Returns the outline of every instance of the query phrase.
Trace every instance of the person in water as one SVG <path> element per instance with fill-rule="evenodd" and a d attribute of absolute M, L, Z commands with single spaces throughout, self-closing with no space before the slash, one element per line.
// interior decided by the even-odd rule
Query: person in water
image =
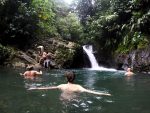
<path fill-rule="evenodd" d="M 32 66 L 27 66 L 27 71 L 26 71 L 22 74 L 21 72 L 20 75 L 22 75 L 26 78 L 33 78 L 37 76 L 38 75 L 42 75 L 42 71 L 41 70 L 37 71 L 33 69 L 35 68 Z"/>
<path fill-rule="evenodd" d="M 66 84 L 61 84 L 57 86 L 45 87 L 33 88 L 29 88 L 29 90 L 40 89 L 38 90 L 51 89 L 60 89 L 62 92 L 61 97 L 63 94 L 63 97 L 68 98 L 68 96 L 72 95 L 72 93 L 77 92 L 84 92 L 94 94 L 100 95 L 104 95 L 111 96 L 111 94 L 107 93 L 97 92 L 83 88 L 83 87 L 77 84 L 75 84 L 73 83 L 75 79 L 75 75 L 72 71 L 70 72 L 66 72 L 65 75 L 66 78 L 68 83 Z"/>
<path fill-rule="evenodd" d="M 133 73 L 131 68 L 127 68 L 127 70 L 125 74 L 127 76 L 131 76 L 135 74 Z"/>

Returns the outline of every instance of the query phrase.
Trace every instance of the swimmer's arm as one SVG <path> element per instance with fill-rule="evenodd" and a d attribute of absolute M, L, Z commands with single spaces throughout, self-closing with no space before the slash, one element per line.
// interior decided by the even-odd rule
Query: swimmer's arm
<path fill-rule="evenodd" d="M 135 75 L 135 73 L 131 72 L 130 73 L 126 72 L 125 75 L 128 76 Z"/>
<path fill-rule="evenodd" d="M 98 95 L 102 95 L 111 96 L 111 94 L 107 93 L 103 93 L 97 92 L 90 90 L 86 90 L 83 92 L 85 92 Z"/>
<path fill-rule="evenodd" d="M 58 89 L 58 87 L 56 86 L 53 86 L 49 87 L 42 87 L 32 88 L 27 89 L 29 90 L 43 90 L 54 89 Z"/>
<path fill-rule="evenodd" d="M 20 75 L 25 76 L 26 76 L 26 73 L 28 72 L 23 72 L 25 73 L 20 73 Z"/>
<path fill-rule="evenodd" d="M 25 74 L 22 73 L 18 73 L 22 76 Z"/>
<path fill-rule="evenodd" d="M 36 74 L 38 75 L 42 75 L 43 74 L 41 70 L 38 72 L 37 70 Z"/>
<path fill-rule="evenodd" d="M 101 95 L 111 96 L 111 94 L 107 93 L 98 92 L 86 89 L 82 87 L 81 88 L 81 92 L 84 92 L 92 94 Z"/>
<path fill-rule="evenodd" d="M 64 86 L 63 85 L 60 85 L 56 86 L 44 87 L 32 88 L 27 89 L 30 90 L 37 90 L 35 89 L 41 90 L 54 89 L 60 89 Z"/>

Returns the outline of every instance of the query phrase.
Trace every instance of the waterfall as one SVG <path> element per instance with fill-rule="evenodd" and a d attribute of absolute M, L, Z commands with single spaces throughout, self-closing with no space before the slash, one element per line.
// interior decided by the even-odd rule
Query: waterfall
<path fill-rule="evenodd" d="M 111 69 L 105 68 L 101 66 L 100 67 L 93 53 L 93 49 L 92 45 L 85 45 L 84 44 L 83 49 L 87 55 L 90 61 L 91 65 L 91 69 L 94 70 L 100 70 L 113 71 L 117 71 L 115 69 Z"/>
<path fill-rule="evenodd" d="M 85 45 L 84 47 L 83 45 L 83 48 L 86 53 L 87 54 L 91 64 L 92 68 L 99 68 L 98 62 L 97 62 L 95 57 L 93 53 L 93 48 L 90 44 L 89 46 Z"/>
<path fill-rule="evenodd" d="M 135 59 L 136 51 L 133 51 L 132 55 L 131 56 L 131 67 L 133 70 L 133 66 L 135 65 Z"/>

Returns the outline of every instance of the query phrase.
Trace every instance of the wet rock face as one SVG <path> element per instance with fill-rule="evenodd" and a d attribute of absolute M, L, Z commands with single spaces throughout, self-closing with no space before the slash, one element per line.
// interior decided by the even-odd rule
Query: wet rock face
<path fill-rule="evenodd" d="M 78 47 L 80 48 L 76 48 L 75 53 L 73 57 L 72 62 L 70 66 L 70 68 L 90 68 L 91 66 L 89 59 L 87 55 L 83 50 L 82 46 Z"/>
<path fill-rule="evenodd" d="M 150 47 L 148 47 L 148 48 L 140 50 L 135 50 L 131 52 L 128 54 L 122 54 L 117 56 L 116 60 L 117 66 L 118 64 L 118 69 L 127 69 L 125 68 L 129 67 L 133 68 L 135 71 L 142 72 L 150 72 Z"/>
<path fill-rule="evenodd" d="M 73 58 L 76 53 L 75 54 L 76 50 L 76 47 L 77 49 L 79 45 L 73 42 L 67 41 L 60 38 L 59 38 L 53 37 L 55 38 L 48 38 L 44 40 L 43 40 L 39 43 L 36 44 L 35 47 L 32 48 L 37 48 L 38 45 L 40 45 L 44 46 L 44 51 L 50 52 L 52 56 L 52 63 L 53 61 L 55 65 L 54 68 L 69 68 L 71 67 L 73 62 Z"/>
<path fill-rule="evenodd" d="M 51 68 L 69 68 L 73 65 L 72 63 L 74 62 L 73 59 L 76 53 L 76 47 L 77 49 L 79 45 L 73 42 L 62 40 L 64 39 L 54 38 L 49 38 L 42 40 L 38 42 L 37 42 L 30 47 L 30 49 L 25 50 L 27 51 L 16 50 L 14 56 L 6 62 L 5 63 L 6 66 L 15 67 L 26 67 L 26 65 L 30 64 L 35 66 L 37 68 L 42 68 L 36 65 L 38 64 L 40 58 L 39 53 L 40 48 L 37 47 L 42 46 L 44 47 L 43 51 L 46 52 L 48 52 L 50 57 L 51 63 Z"/>

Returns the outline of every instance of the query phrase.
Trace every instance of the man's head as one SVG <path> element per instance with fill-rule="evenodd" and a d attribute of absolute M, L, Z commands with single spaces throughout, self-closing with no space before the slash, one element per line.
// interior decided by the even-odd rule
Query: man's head
<path fill-rule="evenodd" d="M 65 75 L 67 79 L 67 82 L 73 83 L 73 82 L 75 78 L 75 74 L 71 71 L 67 71 L 66 73 L 65 71 Z"/>
<path fill-rule="evenodd" d="M 127 68 L 127 72 L 131 72 L 133 70 L 131 68 Z"/>

